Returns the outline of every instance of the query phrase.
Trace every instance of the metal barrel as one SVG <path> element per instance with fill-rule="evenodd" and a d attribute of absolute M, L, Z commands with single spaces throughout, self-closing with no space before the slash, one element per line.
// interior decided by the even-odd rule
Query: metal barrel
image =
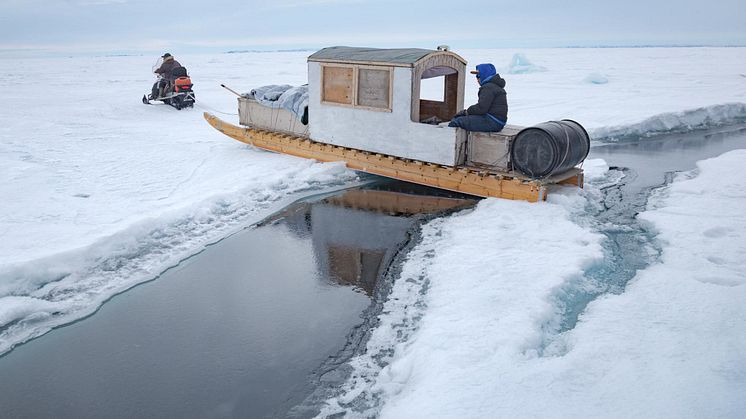
<path fill-rule="evenodd" d="M 543 178 L 556 174 L 562 173 L 581 163 L 588 155 L 590 148 L 590 138 L 586 130 L 578 123 L 571 120 L 565 119 L 560 121 L 548 121 L 521 130 L 516 136 L 511 145 L 511 161 L 513 169 L 527 176 L 534 178 Z"/>

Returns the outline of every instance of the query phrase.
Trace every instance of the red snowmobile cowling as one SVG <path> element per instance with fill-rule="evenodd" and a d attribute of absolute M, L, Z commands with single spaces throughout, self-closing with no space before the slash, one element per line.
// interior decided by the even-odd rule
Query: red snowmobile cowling
<path fill-rule="evenodd" d="M 193 86 L 189 77 L 179 77 L 175 79 L 174 84 L 174 91 L 178 93 L 179 92 L 183 92 L 191 90 Z"/>

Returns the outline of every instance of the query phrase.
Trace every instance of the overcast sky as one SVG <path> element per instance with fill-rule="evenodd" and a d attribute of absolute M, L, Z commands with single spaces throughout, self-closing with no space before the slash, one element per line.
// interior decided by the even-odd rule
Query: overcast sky
<path fill-rule="evenodd" d="M 425 47 L 447 44 L 454 48 L 653 45 L 746 45 L 746 0 L 626 0 L 622 1 L 586 0 L 443 1 L 437 0 L 284 0 L 263 1 L 193 0 L 0 0 L 0 50 L 38 49 L 60 52 L 146 52 L 166 50 L 191 51 L 222 51 L 238 49 L 278 49 L 311 48 L 333 45 L 392 47 L 410 46 Z"/>

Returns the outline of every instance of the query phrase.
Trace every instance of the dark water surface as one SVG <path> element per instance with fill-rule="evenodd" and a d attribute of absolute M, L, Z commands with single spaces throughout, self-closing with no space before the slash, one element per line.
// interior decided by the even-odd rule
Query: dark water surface
<path fill-rule="evenodd" d="M 95 315 L 20 346 L 0 359 L 0 417 L 111 418 L 118 417 L 199 418 L 282 416 L 309 393 L 309 376 L 328 358 L 345 346 L 349 332 L 362 321 L 361 316 L 369 305 L 378 281 L 422 215 L 470 205 L 475 201 L 450 198 L 443 193 L 397 183 L 388 183 L 363 189 L 354 189 L 308 202 L 294 204 L 257 226 L 225 239 L 163 274 L 156 280 L 131 289 L 105 304 Z M 420 195 L 405 194 L 402 188 L 412 189 Z"/>
<path fill-rule="evenodd" d="M 628 193 L 644 193 L 647 188 L 663 185 L 669 173 L 694 169 L 697 161 L 715 157 L 732 150 L 746 148 L 746 125 L 735 125 L 680 134 L 661 135 L 653 138 L 646 138 L 601 144 L 592 147 L 588 158 L 602 158 L 610 165 L 631 170 L 624 186 Z"/>

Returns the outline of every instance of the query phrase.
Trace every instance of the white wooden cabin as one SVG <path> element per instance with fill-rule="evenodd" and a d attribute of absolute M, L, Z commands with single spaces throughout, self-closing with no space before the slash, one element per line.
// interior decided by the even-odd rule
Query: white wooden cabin
<path fill-rule="evenodd" d="M 412 159 L 453 166 L 464 162 L 464 135 L 456 135 L 456 129 L 420 122 L 435 116 L 445 122 L 463 107 L 466 61 L 458 55 L 449 51 L 418 49 L 383 49 L 344 47 L 329 47 L 312 54 L 308 59 L 309 95 L 309 137 L 316 141 Z M 421 80 L 433 77 L 444 77 L 443 102 L 420 99 Z"/>

